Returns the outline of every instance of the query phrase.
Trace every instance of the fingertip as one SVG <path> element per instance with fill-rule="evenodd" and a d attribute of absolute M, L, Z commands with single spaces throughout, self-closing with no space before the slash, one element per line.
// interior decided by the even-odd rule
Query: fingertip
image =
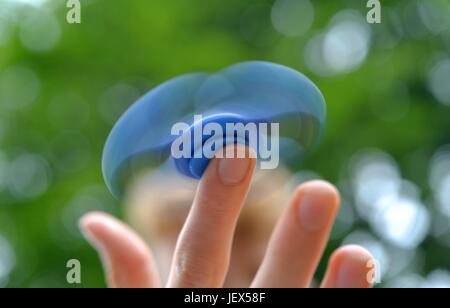
<path fill-rule="evenodd" d="M 111 224 L 114 224 L 115 219 L 111 216 L 105 213 L 99 212 L 89 212 L 80 218 L 79 223 L 79 227 L 82 233 L 91 243 L 95 244 L 99 244 L 99 241 L 104 241 L 105 233 L 107 236 Z"/>
<path fill-rule="evenodd" d="M 80 230 L 88 241 L 99 254 L 106 272 L 107 280 L 109 285 L 115 287 L 150 287 L 159 286 L 159 276 L 150 250 L 142 239 L 131 229 L 126 225 L 112 216 L 108 214 L 100 212 L 90 212 L 81 217 L 79 221 Z"/>
<path fill-rule="evenodd" d="M 95 234 L 96 226 L 98 223 L 98 214 L 93 212 L 92 212 L 85 214 L 79 219 L 78 224 L 80 230 L 83 236 L 90 242 L 92 242 L 94 238 Z"/>
<path fill-rule="evenodd" d="M 333 255 L 337 258 L 346 258 L 351 257 L 362 262 L 363 261 L 367 261 L 373 258 L 371 254 L 368 250 L 361 246 L 357 245 L 347 245 L 337 249 Z"/>
<path fill-rule="evenodd" d="M 297 212 L 299 220 L 298 219 L 299 224 L 303 229 L 314 232 L 322 230 L 330 229 L 338 212 L 340 203 L 338 190 L 333 185 L 327 182 L 317 180 L 319 181 L 311 181 L 300 185 L 294 193 L 291 202 L 290 210 Z"/>
<path fill-rule="evenodd" d="M 249 176 L 249 174 L 252 174 L 256 163 L 256 157 L 253 150 L 242 144 L 230 144 L 225 147 L 222 156 L 217 158 L 216 167 L 216 174 L 219 180 L 219 182 L 225 186 L 236 186 L 245 183 Z"/>
<path fill-rule="evenodd" d="M 80 229 L 84 231 L 90 229 L 92 226 L 97 224 L 99 219 L 101 219 L 101 217 L 102 213 L 98 212 L 91 212 L 84 214 L 79 220 L 78 224 Z"/>
<path fill-rule="evenodd" d="M 373 268 L 371 263 L 374 259 L 370 252 L 358 245 L 347 245 L 336 250 L 331 257 L 329 264 L 330 275 L 328 283 L 328 287 L 345 288 L 369 288 L 372 286 L 372 282 L 369 276 L 370 272 Z"/>
<path fill-rule="evenodd" d="M 309 287 L 328 240 L 339 205 L 339 195 L 335 186 L 323 181 L 312 181 L 300 185 L 293 194 L 289 206 L 284 212 L 278 222 L 269 244 L 266 255 L 252 286 L 257 287 Z"/>
<path fill-rule="evenodd" d="M 322 180 L 313 180 L 300 185 L 297 189 L 296 194 L 303 194 L 314 195 L 321 199 L 337 206 L 339 206 L 340 202 L 340 196 L 339 192 L 336 187 L 332 184 L 326 181 Z"/>

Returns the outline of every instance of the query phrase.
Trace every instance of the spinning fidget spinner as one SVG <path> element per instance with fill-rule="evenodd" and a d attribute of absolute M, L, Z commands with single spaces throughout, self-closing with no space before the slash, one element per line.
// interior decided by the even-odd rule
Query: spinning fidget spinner
<path fill-rule="evenodd" d="M 253 143 L 246 130 L 229 134 L 227 128 L 231 125 L 248 128 L 250 124 L 257 128 L 258 135 L 266 135 L 265 141 L 272 140 L 271 146 L 279 145 L 280 160 L 288 164 L 293 157 L 297 160 L 318 142 L 325 126 L 326 114 L 326 105 L 320 90 L 306 77 L 297 71 L 281 65 L 265 62 L 244 62 L 226 68 L 215 74 L 199 73 L 187 74 L 168 81 L 147 93 L 136 102 L 125 112 L 114 126 L 105 144 L 102 164 L 104 178 L 109 189 L 117 197 L 121 197 L 131 179 L 145 168 L 157 167 L 170 159 L 180 173 L 193 178 L 200 179 L 211 158 L 200 150 L 214 138 L 215 146 L 230 143 L 241 143 L 254 147 L 262 146 L 261 139 Z M 180 150 L 189 155 L 181 157 L 174 155 L 171 149 L 177 138 L 184 138 L 185 143 Z M 203 134 L 199 137 L 197 132 L 211 131 L 211 123 L 216 129 L 221 128 L 226 132 L 220 135 Z M 263 133 L 261 128 L 277 123 L 276 144 L 268 128 Z M 173 133 L 177 123 L 186 123 L 178 135 Z"/>

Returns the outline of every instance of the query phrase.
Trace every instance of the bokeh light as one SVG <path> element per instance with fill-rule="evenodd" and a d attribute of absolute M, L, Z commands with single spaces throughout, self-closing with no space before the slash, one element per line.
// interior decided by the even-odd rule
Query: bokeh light
<path fill-rule="evenodd" d="M 402 248 L 415 248 L 423 241 L 428 233 L 430 221 L 429 213 L 424 206 L 418 200 L 399 195 L 383 197 L 378 202 L 378 209 L 370 223 L 378 234 L 392 244 Z"/>
<path fill-rule="evenodd" d="M 314 8 L 310 0 L 277 0 L 272 8 L 271 15 L 272 22 L 276 30 L 282 34 L 290 37 L 303 35 L 308 32 L 314 20 Z"/>
<path fill-rule="evenodd" d="M 370 29 L 364 19 L 360 14 L 351 12 L 342 12 L 334 17 L 332 23 L 331 27 L 325 36 L 323 46 L 323 51 L 325 59 L 332 71 L 339 72 L 345 72 L 353 70 L 363 63 L 366 58 L 369 51 L 370 35 Z"/>
<path fill-rule="evenodd" d="M 449 19 L 450 11 L 450 5 L 448 1 L 444 0 L 430 0 L 428 1 L 417 1 L 418 11 L 419 9 L 419 14 L 423 23 L 430 32 L 434 34 L 438 34 L 441 32 L 450 28 L 450 17 Z"/>
<path fill-rule="evenodd" d="M 447 270 L 441 269 L 437 269 L 433 271 L 428 275 L 426 280 L 422 283 L 421 287 L 426 288 L 446 288 L 446 289 L 450 288 L 450 272 Z"/>
<path fill-rule="evenodd" d="M 0 192 L 5 189 L 7 181 L 7 171 L 8 163 L 6 154 L 0 151 Z"/>
<path fill-rule="evenodd" d="M 386 195 L 394 195 L 400 190 L 401 182 L 401 177 L 397 166 L 394 160 L 387 154 L 379 150 L 371 149 L 364 150 L 356 154 L 352 159 L 350 166 L 356 204 L 359 214 L 366 219 L 373 217 L 378 201 Z"/>
<path fill-rule="evenodd" d="M 448 217 L 450 217 L 450 145 L 445 145 L 438 149 L 432 158 L 430 163 L 429 178 L 429 184 L 434 193 L 434 198 L 441 213 L 445 214 Z"/>
<path fill-rule="evenodd" d="M 61 31 L 58 20 L 51 12 L 43 9 L 37 9 L 29 12 L 25 18 L 20 21 L 20 38 L 23 45 L 30 50 L 36 52 L 46 52 L 55 47 L 59 40 L 61 35 Z"/>
<path fill-rule="evenodd" d="M 359 244 L 369 250 L 381 263 L 383 287 L 450 287 L 450 124 L 450 2 L 446 0 L 408 0 L 382 1 L 382 24 L 368 24 L 366 1 L 324 1 L 300 0 L 242 1 L 201 0 L 175 2 L 166 0 L 132 1 L 82 0 L 82 24 L 73 25 L 66 23 L 66 1 L 46 0 L 0 0 L 0 287 L 33 286 L 71 287 L 65 280 L 67 259 L 77 258 L 83 261 L 83 287 L 104 286 L 104 280 L 97 256 L 82 237 L 77 226 L 78 218 L 89 210 L 101 210 L 120 216 L 126 206 L 113 199 L 102 180 L 101 169 L 102 148 L 108 133 L 121 114 L 141 95 L 163 81 L 193 71 L 215 71 L 231 64 L 249 60 L 278 62 L 300 71 L 313 80 L 322 91 L 327 102 L 329 121 L 323 139 L 312 155 L 301 161 L 297 158 L 302 150 L 287 143 L 281 143 L 281 155 L 288 164 L 290 181 L 279 190 L 285 192 L 287 199 L 297 185 L 315 179 L 324 179 L 336 184 L 341 194 L 342 203 L 332 233 L 327 253 L 342 244 Z M 194 103 L 199 107 L 209 100 L 198 100 Z M 325 268 L 327 255 L 319 267 Z"/>
<path fill-rule="evenodd" d="M 8 43 L 11 38 L 12 34 L 13 27 L 12 24 L 11 16 L 7 15 L 8 11 L 4 8 L 5 9 L 0 10 L 0 46 L 5 45 Z"/>
<path fill-rule="evenodd" d="M 36 73 L 29 68 L 21 65 L 16 65 L 14 66 L 8 67 L 4 70 L 0 72 L 0 108 L 7 110 L 13 110 L 23 108 L 28 106 L 36 100 L 41 90 L 41 83 Z"/>
<path fill-rule="evenodd" d="M 401 14 L 403 22 L 403 26 L 407 37 L 419 39 L 424 38 L 430 34 L 423 22 L 423 18 L 422 18 L 420 13 L 419 4 L 423 1 L 417 0 L 413 1 L 407 1 L 403 3 L 399 4 L 399 10 Z"/>
<path fill-rule="evenodd" d="M 405 32 L 401 17 L 398 11 L 389 7 L 384 7 L 382 14 L 382 22 L 373 28 L 373 35 L 374 45 L 379 48 L 387 49 L 387 50 L 395 48 L 401 41 L 405 37 Z"/>
<path fill-rule="evenodd" d="M 42 156 L 35 154 L 27 153 L 19 156 L 10 162 L 7 170 L 8 178 L 7 183 L 10 193 L 18 199 L 26 199 L 38 197 L 45 193 L 50 185 L 51 177 L 49 167 L 47 161 Z"/>
<path fill-rule="evenodd" d="M 35 6 L 39 6 L 44 4 L 48 1 L 46 0 L 4 0 L 4 1 L 16 4 L 22 4 Z"/>
<path fill-rule="evenodd" d="M 450 288 L 450 274 L 447 270 L 441 269 L 437 269 L 428 274 L 428 276 L 424 277 L 416 273 L 408 273 L 400 276 L 392 280 L 387 286 L 393 288 Z"/>
<path fill-rule="evenodd" d="M 1 235 L 0 236 L 0 287 L 1 287 L 5 286 L 8 282 L 9 276 L 15 265 L 16 264 L 15 255 L 13 248 L 8 240 Z"/>
<path fill-rule="evenodd" d="M 364 63 L 369 53 L 371 41 L 371 29 L 368 25 L 365 19 L 359 12 L 351 10 L 346 10 L 338 13 L 334 16 L 325 32 L 317 35 L 310 40 L 306 48 L 305 60 L 310 70 L 319 75 L 324 76 L 329 76 L 351 72 L 355 70 Z"/>
<path fill-rule="evenodd" d="M 430 90 L 436 99 L 441 103 L 450 106 L 450 89 L 449 85 L 450 75 L 450 59 L 446 59 L 442 60 L 433 66 L 429 73 L 428 78 L 428 86 Z"/>
<path fill-rule="evenodd" d="M 374 231 L 382 238 L 391 244 L 401 248 L 414 248 L 421 244 L 427 235 L 430 227 L 430 213 L 420 199 L 420 191 L 416 185 L 402 178 L 395 162 L 389 155 L 378 150 L 366 150 L 356 154 L 351 163 L 351 174 L 354 179 L 353 183 L 357 208 L 360 214 L 371 226 Z"/>

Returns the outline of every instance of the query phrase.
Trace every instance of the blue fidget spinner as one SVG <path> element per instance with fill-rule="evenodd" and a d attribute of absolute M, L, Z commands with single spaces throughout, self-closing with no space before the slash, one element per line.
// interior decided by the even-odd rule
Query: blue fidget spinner
<path fill-rule="evenodd" d="M 219 141 L 216 136 L 213 148 L 228 143 L 242 143 L 258 148 L 262 142 L 251 143 L 248 132 L 228 134 L 227 125 L 241 126 L 256 125 L 258 136 L 263 126 L 278 123 L 277 134 L 277 143 L 281 160 L 287 162 L 292 155 L 297 159 L 318 142 L 325 126 L 326 114 L 326 106 L 322 94 L 312 81 L 299 72 L 287 67 L 273 63 L 252 61 L 233 65 L 215 74 L 199 73 L 187 74 L 168 81 L 145 94 L 125 112 L 114 126 L 105 144 L 102 165 L 104 178 L 109 189 L 117 197 L 122 196 L 130 180 L 145 168 L 157 167 L 166 161 L 171 160 L 181 174 L 197 179 L 201 177 L 211 157 L 198 150 L 211 143 L 213 137 L 210 133 L 198 136 L 197 132 L 205 132 L 213 123 L 216 129 L 224 129 Z M 180 137 L 189 142 L 182 145 L 180 149 L 183 153 L 192 154 L 181 157 L 173 155 L 172 146 Z M 174 128 L 177 123 L 185 125 L 183 129 L 174 134 Z M 262 135 L 270 136 L 272 132 L 267 130 Z"/>

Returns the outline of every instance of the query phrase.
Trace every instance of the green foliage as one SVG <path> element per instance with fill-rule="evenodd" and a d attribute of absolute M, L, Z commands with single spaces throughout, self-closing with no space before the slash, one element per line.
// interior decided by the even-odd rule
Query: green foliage
<path fill-rule="evenodd" d="M 427 181 L 429 160 L 439 146 L 450 143 L 450 107 L 439 103 L 428 88 L 427 77 L 432 66 L 440 59 L 448 58 L 450 49 L 450 28 L 437 32 L 430 31 L 420 19 L 420 13 L 408 15 L 415 0 L 383 1 L 383 21 L 381 25 L 367 25 L 372 33 L 369 54 L 358 68 L 350 72 L 322 76 L 313 70 L 306 59 L 307 47 L 311 38 L 326 29 L 335 14 L 346 9 L 353 9 L 365 16 L 367 9 L 364 1 L 313 1 L 316 18 L 304 37 L 286 37 L 272 26 L 270 12 L 274 1 L 211 0 L 144 0 L 122 1 L 95 0 L 82 2 L 82 23 L 71 25 L 65 21 L 67 9 L 59 0 L 44 5 L 60 26 L 60 34 L 52 47 L 44 51 L 35 51 L 24 45 L 21 21 L 41 9 L 25 5 L 0 15 L 0 82 L 4 72 L 12 67 L 21 66 L 33 71 L 39 82 L 38 94 L 29 105 L 19 108 L 6 106 L 0 91 L 0 235 L 7 239 L 14 249 L 15 265 L 6 286 L 46 286 L 69 287 L 65 282 L 67 260 L 76 258 L 81 261 L 83 287 L 104 286 L 102 270 L 95 252 L 85 243 L 76 227 L 77 218 L 88 209 L 104 210 L 120 216 L 120 204 L 111 197 L 104 186 L 101 174 L 101 150 L 114 119 L 137 97 L 168 78 L 194 71 L 213 71 L 237 62 L 256 59 L 282 63 L 303 72 L 315 81 L 324 94 L 328 105 L 328 123 L 324 140 L 314 154 L 297 165 L 298 169 L 314 170 L 327 180 L 337 182 L 354 154 L 362 148 L 378 148 L 389 153 L 397 160 L 404 176 L 418 184 L 423 190 L 425 199 L 431 196 Z M 20 177 L 12 168 L 1 168 L 1 157 L 10 162 L 27 153 L 33 153 L 45 160 L 43 174 L 49 178 L 44 192 L 29 196 L 18 189 L 13 193 L 2 179 Z M 423 246 L 427 256 L 424 271 L 439 267 L 449 267 L 448 250 L 432 239 L 427 239 Z M 2 19 L 11 18 L 8 40 L 1 41 Z M 332 241 L 332 248 L 340 244 L 344 235 Z M 29 93 L 20 83 L 15 91 Z M 49 34 L 36 32 L 43 40 Z"/>

